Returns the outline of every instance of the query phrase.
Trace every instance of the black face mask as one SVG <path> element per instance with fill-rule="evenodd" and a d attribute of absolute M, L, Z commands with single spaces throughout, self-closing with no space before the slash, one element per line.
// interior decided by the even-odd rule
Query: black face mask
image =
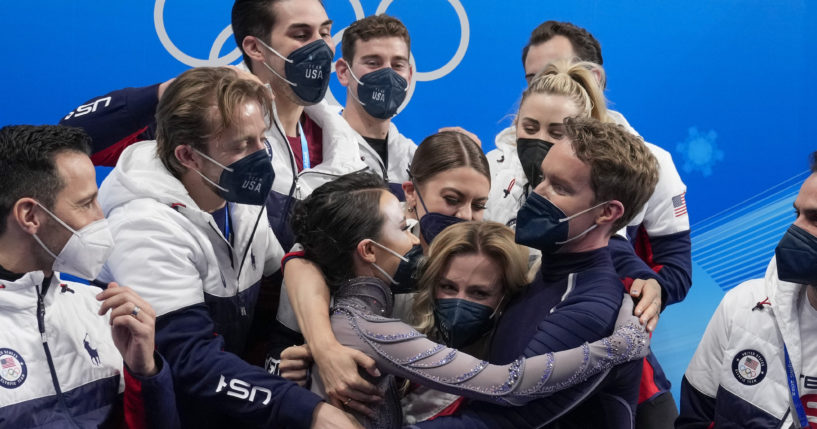
<path fill-rule="evenodd" d="M 373 117 L 380 119 L 388 119 L 395 115 L 399 107 L 405 99 L 408 86 L 408 82 L 401 76 L 391 68 L 386 67 L 369 73 L 358 79 L 351 70 L 351 64 L 349 70 L 353 78 L 357 81 L 358 85 L 356 100 L 361 104 L 366 112 Z"/>
<path fill-rule="evenodd" d="M 796 225 L 791 225 L 781 239 L 775 251 L 778 274 L 778 278 L 783 281 L 806 285 L 817 286 L 817 238 Z"/>
<path fill-rule="evenodd" d="M 541 171 L 541 164 L 550 149 L 554 143 L 539 139 L 517 138 L 517 151 L 519 159 L 522 165 L 523 170 L 528 180 L 531 190 L 535 188 L 543 179 Z"/>
<path fill-rule="evenodd" d="M 275 176 L 272 166 L 269 152 L 265 149 L 261 149 L 234 162 L 227 167 L 200 151 L 193 149 L 203 157 L 223 169 L 217 184 L 195 169 L 200 176 L 216 188 L 218 194 L 227 201 L 243 204 L 254 205 L 263 205 L 272 186 Z"/>
<path fill-rule="evenodd" d="M 456 217 L 435 212 L 429 212 L 420 193 L 419 188 L 413 180 L 414 188 L 425 212 L 425 213 L 419 220 L 420 232 L 427 245 L 430 245 L 436 236 L 449 226 L 463 222 L 466 220 Z"/>
<path fill-rule="evenodd" d="M 422 248 L 420 245 L 414 245 L 404 256 L 408 261 L 402 260 L 399 265 L 393 277 L 396 284 L 392 286 L 392 291 L 396 294 L 416 292 L 416 280 L 415 276 L 418 267 L 423 257 Z"/>
<path fill-rule="evenodd" d="M 285 61 L 285 77 L 281 75 L 264 61 L 264 65 L 275 75 L 290 85 L 295 95 L 307 105 L 318 103 L 323 99 L 328 87 L 330 78 L 333 53 L 324 40 L 316 40 L 293 51 L 288 57 L 284 57 L 274 49 L 263 42 L 259 37 L 259 42 L 265 47 Z"/>

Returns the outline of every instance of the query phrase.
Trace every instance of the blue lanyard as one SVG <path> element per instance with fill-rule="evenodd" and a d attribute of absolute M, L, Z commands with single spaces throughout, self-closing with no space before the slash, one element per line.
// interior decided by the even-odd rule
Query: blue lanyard
<path fill-rule="evenodd" d="M 784 345 L 784 350 L 786 363 L 786 367 L 789 389 L 800 424 L 800 428 L 810 428 L 809 423 L 800 398 L 798 386 L 798 380 L 794 372 L 785 343 Z"/>
<path fill-rule="evenodd" d="M 230 206 L 228 201 L 226 204 L 225 210 L 224 233 L 225 237 L 228 242 L 230 241 L 230 220 L 229 218 Z"/>
<path fill-rule="evenodd" d="M 304 131 L 299 121 L 298 124 L 298 129 L 300 137 L 301 143 L 303 163 L 303 169 L 308 169 L 311 167 L 310 158 L 308 147 L 308 143 Z"/>

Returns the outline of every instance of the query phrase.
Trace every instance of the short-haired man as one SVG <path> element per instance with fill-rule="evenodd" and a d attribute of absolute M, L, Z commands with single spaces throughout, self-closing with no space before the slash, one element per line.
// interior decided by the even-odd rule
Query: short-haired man
<path fill-rule="evenodd" d="M 817 425 L 817 302 L 817 163 L 816 152 L 811 158 L 811 174 L 802 185 L 794 203 L 796 219 L 781 239 L 763 279 L 749 280 L 727 292 L 713 315 L 683 378 L 681 390 L 681 410 L 675 428 L 741 427 L 785 427 L 812 428 Z"/>
<path fill-rule="evenodd" d="M 265 135 L 272 112 L 272 99 L 266 87 L 230 68 L 203 68 L 186 71 L 169 85 L 157 108 L 157 140 L 132 144 L 122 153 L 116 166 L 100 188 L 100 201 L 110 223 L 116 246 L 104 269 L 102 277 L 130 284 L 152 304 L 158 313 L 156 343 L 172 367 L 180 416 L 185 427 L 225 427 L 239 422 L 256 426 L 317 427 L 352 426 L 347 418 L 316 396 L 241 359 L 260 289 L 261 279 L 278 270 L 283 252 L 268 223 L 264 207 L 274 176 Z"/>
<path fill-rule="evenodd" d="M 624 291 L 614 265 L 608 245 L 611 236 L 630 221 L 648 200 L 658 179 L 658 167 L 655 159 L 641 139 L 613 124 L 605 124 L 593 119 L 568 119 L 565 125 L 566 139 L 555 144 L 541 166 L 543 179 L 520 210 L 516 232 L 517 242 L 540 250 L 543 254 L 541 268 L 532 284 L 507 307 L 499 322 L 493 337 L 491 361 L 498 364 L 511 362 L 521 355 L 530 356 L 567 349 L 602 337 L 612 331 Z M 639 384 L 640 361 L 620 366 L 607 375 L 576 389 L 571 389 L 521 407 L 503 408 L 480 403 L 469 407 L 457 417 L 441 417 L 418 425 L 423 427 L 502 428 L 541 427 L 559 417 L 581 401 L 592 403 L 597 411 L 563 418 L 558 421 L 567 427 L 631 427 L 634 421 Z M 595 391 L 589 399 L 584 396 L 591 390 Z"/>
<path fill-rule="evenodd" d="M 618 273 L 629 287 L 631 295 L 642 298 L 636 307 L 636 314 L 649 321 L 648 329 L 654 329 L 659 313 L 667 305 L 682 301 L 691 286 L 691 244 L 689 234 L 689 220 L 685 199 L 686 188 L 679 175 L 669 152 L 655 145 L 646 143 L 659 163 L 659 181 L 652 195 L 642 211 L 609 244 Z M 496 135 L 496 149 L 487 154 L 492 173 L 492 187 L 485 218 L 508 224 L 516 222 L 516 213 L 530 191 L 523 161 L 537 164 L 540 161 L 522 160 L 518 156 L 515 127 L 511 126 Z M 600 44 L 588 31 L 569 22 L 546 21 L 533 30 L 528 43 L 522 51 L 522 62 L 528 82 L 551 62 L 558 59 L 575 58 L 601 65 L 603 61 Z M 638 428 L 670 427 L 678 412 L 670 391 L 670 385 L 654 355 L 650 355 L 645 359 L 638 417 Z M 621 114 L 608 108 L 607 112 L 610 119 L 638 135 Z"/>
<path fill-rule="evenodd" d="M 89 158 L 89 137 L 79 129 L 59 126 L 3 126 L 0 133 L 0 218 L 0 321 L 3 327 L 0 336 L 0 427 L 97 427 L 170 428 L 179 426 L 169 366 L 154 351 L 154 310 L 131 289 L 111 283 L 106 290 L 60 279 L 61 271 L 94 280 L 112 249 L 113 241 L 98 203 L 94 168 Z"/>

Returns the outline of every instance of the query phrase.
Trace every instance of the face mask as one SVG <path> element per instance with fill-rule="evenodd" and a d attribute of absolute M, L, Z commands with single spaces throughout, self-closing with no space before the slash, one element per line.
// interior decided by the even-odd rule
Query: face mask
<path fill-rule="evenodd" d="M 569 239 L 569 221 L 574 218 L 590 211 L 607 203 L 603 202 L 570 216 L 566 216 L 564 212 L 549 200 L 538 194 L 532 192 L 517 214 L 516 236 L 516 242 L 540 250 L 545 254 L 553 253 L 565 244 L 582 237 L 597 227 L 596 223 L 581 233 Z"/>
<path fill-rule="evenodd" d="M 539 139 L 517 138 L 517 152 L 524 172 L 530 185 L 530 189 L 534 189 L 543 179 L 541 171 L 541 164 L 550 149 L 554 143 Z"/>
<path fill-rule="evenodd" d="M 430 245 L 436 236 L 449 226 L 466 221 L 465 220 L 457 217 L 434 212 L 429 212 L 425 205 L 418 186 L 413 181 L 415 191 L 426 213 L 419 219 L 420 232 L 426 243 Z"/>
<path fill-rule="evenodd" d="M 309 105 L 317 103 L 323 99 L 328 87 L 331 71 L 331 67 L 334 55 L 331 49 L 324 40 L 316 40 L 293 51 L 289 56 L 285 57 L 258 38 L 260 44 L 285 61 L 285 77 L 276 72 L 265 60 L 263 64 L 280 79 L 289 84 L 296 96 Z"/>
<path fill-rule="evenodd" d="M 488 306 L 458 298 L 450 299 L 436 299 L 434 312 L 436 325 L 446 345 L 453 348 L 460 348 L 472 343 L 491 329 L 496 311 Z"/>
<path fill-rule="evenodd" d="M 377 246 L 398 258 L 403 262 L 410 262 L 407 258 L 403 256 L 391 249 L 379 243 L 372 239 L 371 242 Z M 395 279 L 379 266 L 376 263 L 372 262 L 373 267 L 382 274 L 385 278 L 389 280 L 392 285 L 400 285 Z"/>
<path fill-rule="evenodd" d="M 796 225 L 791 225 L 781 239 L 775 251 L 778 276 L 779 280 L 800 284 L 817 286 L 817 238 Z"/>
<path fill-rule="evenodd" d="M 244 157 L 228 166 L 223 165 L 197 149 L 193 149 L 203 157 L 223 169 L 218 184 L 214 182 L 198 170 L 194 170 L 205 180 L 216 188 L 219 195 L 227 201 L 243 204 L 254 205 L 261 205 L 265 202 L 273 183 L 275 175 L 270 160 L 270 156 L 266 149 L 262 149 Z"/>
<path fill-rule="evenodd" d="M 382 68 L 364 75 L 360 80 L 354 74 L 349 65 L 349 72 L 358 84 L 357 93 L 357 97 L 353 96 L 363 107 L 366 112 L 373 117 L 380 119 L 388 119 L 394 116 L 405 98 L 408 86 L 407 81 L 391 68 Z"/>
<path fill-rule="evenodd" d="M 416 280 L 414 276 L 423 257 L 421 245 L 415 245 L 405 255 L 393 277 L 395 287 L 392 287 L 392 291 L 397 294 L 416 292 Z"/>
<path fill-rule="evenodd" d="M 101 219 L 86 226 L 77 231 L 72 228 L 38 202 L 40 207 L 61 225 L 73 234 L 58 255 L 49 250 L 36 234 L 32 236 L 37 242 L 54 260 L 52 267 L 54 271 L 71 274 L 87 280 L 96 280 L 113 249 L 113 239 L 106 219 Z"/>

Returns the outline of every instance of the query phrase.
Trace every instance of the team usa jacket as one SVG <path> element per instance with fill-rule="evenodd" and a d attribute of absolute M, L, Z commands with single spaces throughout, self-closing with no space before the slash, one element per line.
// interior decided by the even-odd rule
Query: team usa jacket
<path fill-rule="evenodd" d="M 662 306 L 683 301 L 691 285 L 691 245 L 689 233 L 689 221 L 685 197 L 686 189 L 668 152 L 655 145 L 644 142 L 659 162 L 659 180 L 653 193 L 643 208 L 626 227 L 610 240 L 609 245 L 617 271 L 628 286 L 633 279 L 656 279 L 662 287 Z M 532 190 L 529 186 L 517 154 L 515 127 L 510 126 L 496 136 L 496 149 L 487 154 L 492 177 L 492 186 L 485 218 L 512 226 L 516 224 L 516 214 Z M 670 385 L 654 355 L 650 354 L 645 360 L 639 404 L 671 389 Z M 639 135 L 619 112 L 608 110 L 608 114 L 615 122 L 634 134 Z"/>
<path fill-rule="evenodd" d="M 688 367 L 682 382 L 680 415 L 676 422 L 676 428 L 790 428 L 795 414 L 791 411 L 792 397 L 789 391 L 784 352 L 784 343 L 788 350 L 794 373 L 798 375 L 799 385 L 804 360 L 816 357 L 802 355 L 801 345 L 815 338 L 801 338 L 798 320 L 798 306 L 805 297 L 804 286 L 779 280 L 774 258 L 766 271 L 765 278 L 750 280 L 727 292 L 711 319 L 702 339 Z M 817 414 L 814 395 L 801 398 L 806 413 L 813 417 Z"/>
<path fill-rule="evenodd" d="M 172 369 L 180 416 L 185 427 L 209 428 L 226 427 L 236 422 L 267 427 L 309 427 L 315 406 L 321 401 L 317 396 L 242 360 L 237 354 L 242 353 L 253 316 L 262 278 L 278 270 L 283 252 L 267 222 L 263 207 L 229 203 L 230 235 L 225 237 L 212 215 L 198 208 L 181 182 L 169 173 L 157 157 L 155 141 L 135 143 L 124 150 L 117 164 L 100 188 L 99 201 L 108 220 L 116 245 L 103 270 L 101 279 L 129 285 L 153 306 L 157 313 L 156 340 L 158 349 L 166 358 Z"/>
<path fill-rule="evenodd" d="M 0 428 L 174 428 L 179 426 L 169 365 L 155 353 L 159 372 L 152 377 L 140 377 L 129 372 L 112 340 L 108 315 L 98 316 L 101 303 L 95 297 L 102 290 L 92 286 L 60 280 L 58 272 L 46 279 L 41 271 L 15 275 L 3 270 L 0 274 L 0 321 L 3 327 L 0 331 Z"/>

